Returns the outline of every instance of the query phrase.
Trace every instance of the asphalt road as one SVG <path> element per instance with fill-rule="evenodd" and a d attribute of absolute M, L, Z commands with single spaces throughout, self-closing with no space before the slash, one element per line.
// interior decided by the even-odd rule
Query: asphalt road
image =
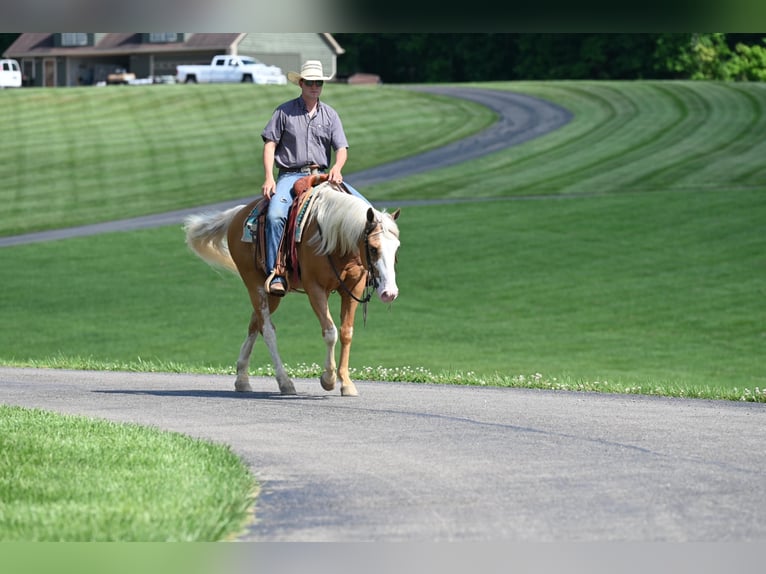
<path fill-rule="evenodd" d="M 766 479 L 766 407 L 761 404 L 528 390 L 369 382 L 359 382 L 360 398 L 348 398 L 322 390 L 318 381 L 297 380 L 298 396 L 282 397 L 272 379 L 255 379 L 253 394 L 235 394 L 231 376 L 87 372 L 0 368 L 0 402 L 155 426 L 230 445 L 248 463 L 263 487 L 256 503 L 256 521 L 240 539 L 254 541 L 766 541 L 766 497 L 761 496 Z"/>
<path fill-rule="evenodd" d="M 757 404 L 529 390 L 358 382 L 360 397 L 351 399 L 322 391 L 317 381 L 296 380 L 299 396 L 282 398 L 273 379 L 254 379 L 254 394 L 233 393 L 233 377 L 95 372 L 0 368 L 0 402 L 153 426 L 227 444 L 249 465 L 263 487 L 256 503 L 256 521 L 241 538 L 250 541 L 495 541 L 766 541 L 766 500 L 761 493 L 766 480 L 766 405 Z M 357 187 L 465 161 L 535 137 L 568 122 L 572 115 L 557 106 L 508 92 L 431 87 L 432 91 L 474 99 L 499 111 L 500 121 L 480 134 L 447 147 L 349 176 Z M 187 213 L 232 206 L 245 200 L 234 201 L 127 220 L 0 239 L 0 247 L 84 235 L 180 223 Z M 254 352 L 262 358 L 266 352 L 261 341 Z"/>

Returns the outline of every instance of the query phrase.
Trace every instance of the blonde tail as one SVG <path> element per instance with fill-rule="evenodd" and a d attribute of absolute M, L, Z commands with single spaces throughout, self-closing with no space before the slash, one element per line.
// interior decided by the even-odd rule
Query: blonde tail
<path fill-rule="evenodd" d="M 192 251 L 211 266 L 217 266 L 236 273 L 237 268 L 230 254 L 226 237 L 231 221 L 245 205 L 240 205 L 221 212 L 192 215 L 185 218 L 184 223 L 187 244 Z"/>

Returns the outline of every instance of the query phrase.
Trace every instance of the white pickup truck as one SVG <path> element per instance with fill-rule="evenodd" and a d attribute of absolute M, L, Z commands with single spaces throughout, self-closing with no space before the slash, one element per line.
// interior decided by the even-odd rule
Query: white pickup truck
<path fill-rule="evenodd" d="M 10 87 L 21 87 L 22 83 L 22 75 L 18 61 L 11 59 L 0 59 L 0 89 Z"/>
<path fill-rule="evenodd" d="M 198 83 L 249 82 L 259 84 L 274 84 L 283 85 L 288 82 L 280 67 L 267 65 L 251 57 L 231 55 L 219 55 L 214 57 L 209 65 L 177 65 L 176 70 L 176 80 L 181 83 Z"/>

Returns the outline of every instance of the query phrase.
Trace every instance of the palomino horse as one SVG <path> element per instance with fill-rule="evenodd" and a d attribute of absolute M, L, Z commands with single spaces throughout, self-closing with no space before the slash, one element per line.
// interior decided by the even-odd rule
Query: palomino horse
<path fill-rule="evenodd" d="M 300 289 L 308 295 L 310 303 L 320 322 L 327 351 L 320 382 L 325 391 L 333 390 L 339 377 L 341 382 L 341 395 L 356 396 L 358 391 L 349 376 L 349 358 L 356 309 L 360 302 L 367 303 L 363 296 L 370 277 L 380 299 L 388 304 L 398 296 L 395 272 L 396 255 L 400 244 L 397 224 L 398 210 L 391 214 L 374 209 L 358 197 L 336 190 L 328 181 L 315 186 L 312 210 L 307 217 L 303 239 L 297 246 L 299 282 L 290 284 L 290 290 Z M 237 362 L 236 391 L 252 391 L 249 381 L 249 364 L 253 346 L 259 333 L 263 336 L 271 356 L 278 385 L 282 394 L 295 394 L 295 388 L 280 359 L 272 316 L 282 299 L 265 292 L 265 272 L 255 263 L 254 244 L 242 241 L 243 224 L 260 198 L 247 205 L 235 207 L 222 212 L 189 216 L 185 219 L 186 242 L 195 253 L 210 265 L 219 266 L 239 274 L 248 290 L 253 309 L 247 336 L 241 348 Z M 335 347 L 339 335 L 329 310 L 328 299 L 332 291 L 337 291 L 341 298 L 340 358 L 336 374 Z"/>

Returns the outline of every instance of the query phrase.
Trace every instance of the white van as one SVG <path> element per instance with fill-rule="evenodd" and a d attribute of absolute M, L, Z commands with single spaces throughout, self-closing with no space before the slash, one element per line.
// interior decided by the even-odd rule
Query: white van
<path fill-rule="evenodd" d="M 22 74 L 18 61 L 11 59 L 0 59 L 0 88 L 13 87 L 21 87 L 22 83 Z"/>

